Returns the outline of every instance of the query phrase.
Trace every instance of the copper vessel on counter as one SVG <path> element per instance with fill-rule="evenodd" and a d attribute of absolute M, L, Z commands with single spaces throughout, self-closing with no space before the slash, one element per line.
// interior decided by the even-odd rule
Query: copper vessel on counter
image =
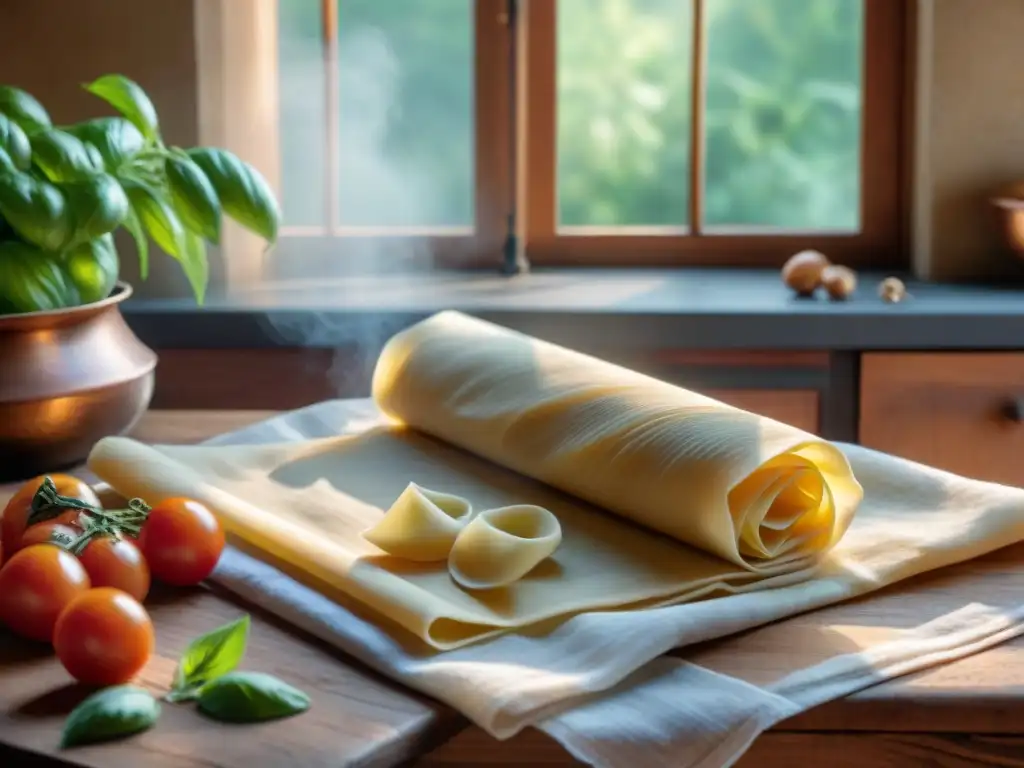
<path fill-rule="evenodd" d="M 82 463 L 97 440 L 129 431 L 148 408 L 153 392 L 156 355 L 133 334 L 121 315 L 120 304 L 132 295 L 130 286 L 119 282 L 108 299 L 88 305 L 60 310 L 0 316 L 0 481 L 18 480 Z"/>

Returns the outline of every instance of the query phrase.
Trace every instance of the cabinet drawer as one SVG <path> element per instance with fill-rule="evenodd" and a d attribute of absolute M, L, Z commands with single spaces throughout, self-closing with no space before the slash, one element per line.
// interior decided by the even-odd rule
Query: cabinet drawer
<path fill-rule="evenodd" d="M 866 446 L 970 477 L 1024 487 L 1024 354 L 1012 353 L 981 354 L 967 353 L 880 353 L 863 355 L 861 371 L 860 442 Z"/>
<path fill-rule="evenodd" d="M 724 403 L 791 425 L 810 433 L 817 434 L 819 430 L 819 393 L 812 390 L 767 390 L 745 389 L 709 389 L 701 392 Z"/>

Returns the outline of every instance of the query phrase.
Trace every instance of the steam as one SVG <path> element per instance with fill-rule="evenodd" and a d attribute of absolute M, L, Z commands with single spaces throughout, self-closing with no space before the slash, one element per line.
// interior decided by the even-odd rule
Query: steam
<path fill-rule="evenodd" d="M 404 307 L 359 310 L 351 305 L 365 305 L 366 291 L 380 290 L 382 281 L 390 289 L 382 292 L 401 295 L 435 266 L 433 255 L 425 236 L 381 237 L 383 231 L 415 227 L 434 220 L 435 199 L 429 174 L 388 147 L 389 134 L 396 121 L 401 119 L 400 87 L 403 75 L 400 60 L 381 30 L 343 26 L 339 43 L 338 82 L 342 114 L 337 121 L 338 184 L 336 223 L 344 227 L 364 229 L 358 235 L 346 237 L 343 249 L 322 248 L 320 253 L 313 244 L 293 255 L 280 248 L 270 258 L 273 275 L 270 283 L 255 290 L 273 292 L 275 304 L 288 304 L 289 293 L 304 296 L 300 311 L 268 313 L 264 318 L 269 330 L 282 344 L 335 349 L 330 379 L 338 395 L 346 397 L 369 395 L 370 376 L 384 342 L 413 319 L 399 316 Z M 282 167 L 286 225 L 323 225 L 325 205 L 322 178 L 328 167 L 323 151 L 326 135 L 325 83 L 320 39 L 281 40 Z M 307 304 L 311 293 L 320 297 L 321 312 Z M 308 185 L 295 180 L 309 177 Z M 285 248 L 302 248 L 290 242 Z"/>

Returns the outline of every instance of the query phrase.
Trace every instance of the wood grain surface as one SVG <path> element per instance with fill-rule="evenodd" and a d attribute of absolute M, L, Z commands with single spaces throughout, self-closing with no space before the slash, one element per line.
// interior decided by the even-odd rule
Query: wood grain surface
<path fill-rule="evenodd" d="M 1024 768 L 1024 737 L 963 734 L 895 733 L 821 733 L 772 731 L 761 736 L 736 764 L 735 768 L 935 768 Z M 538 731 L 525 732 L 508 742 L 502 750 L 494 749 L 487 736 L 478 730 L 469 732 L 414 764 L 416 768 L 475 768 L 498 767 L 562 768 L 584 765 L 570 758 L 553 739 Z"/>
<path fill-rule="evenodd" d="M 83 695 L 46 651 L 0 632 L 0 766 L 88 766 L 116 768 L 152 765 L 161 768 L 274 768 L 285 765 L 339 768 L 414 764 L 426 768 L 485 766 L 569 766 L 575 762 L 555 741 L 532 729 L 506 742 L 498 742 L 442 706 L 406 691 L 252 607 L 211 590 L 155 590 L 149 605 L 158 631 L 158 653 L 142 675 L 142 683 L 158 692 L 168 685 L 177 655 L 192 636 L 249 612 L 254 620 L 246 667 L 280 675 L 312 693 L 315 708 L 302 717 L 274 724 L 229 728 L 204 721 L 189 708 L 166 706 L 159 726 L 151 732 L 125 742 L 59 754 L 55 749 L 63 716 Z M 1024 766 L 1024 640 L 1018 639 L 980 654 L 921 673 L 889 681 L 799 715 L 761 737 L 739 765 L 746 768 L 821 764 L 846 768 L 933 765 L 955 768 L 972 765 Z M 1011 605 L 1024 601 L 1024 544 L 893 586 L 866 601 L 852 601 L 747 632 L 740 636 L 684 650 L 680 655 L 714 669 L 756 681 L 773 679 L 772 655 L 797 645 L 811 663 L 818 654 L 857 649 L 862 642 L 900 632 L 964 604 L 965 595 L 992 606 Z M 268 417 L 266 412 L 178 411 L 149 413 L 134 434 L 151 442 L 193 442 Z M 0 503 L 11 489 L 0 487 Z"/>
<path fill-rule="evenodd" d="M 860 442 L 869 447 L 931 465 L 969 477 L 1024 487 L 1024 353 L 942 353 L 875 353 L 862 355 L 861 383 Z"/>
<path fill-rule="evenodd" d="M 28 765 L 31 758 L 40 766 L 80 765 L 101 768 L 211 768 L 279 768 L 292 765 L 307 768 L 337 768 L 398 765 L 436 745 L 462 723 L 453 712 L 405 690 L 255 608 L 233 598 L 207 589 L 182 590 L 156 589 L 146 602 L 157 630 L 157 652 L 140 677 L 142 684 L 161 695 L 170 683 L 177 657 L 193 637 L 249 613 L 254 618 L 244 668 L 275 674 L 307 691 L 313 700 L 312 709 L 300 717 L 263 725 L 227 727 L 203 719 L 189 706 L 166 705 L 156 728 L 128 741 L 61 752 L 56 749 L 64 717 L 88 692 L 73 683 L 47 648 L 18 640 L 0 628 L 0 766 Z M 266 412 L 149 412 L 134 432 L 137 438 L 164 443 L 196 442 L 268 417 Z M 13 487 L 0 485 L 0 504 L 6 503 Z"/>

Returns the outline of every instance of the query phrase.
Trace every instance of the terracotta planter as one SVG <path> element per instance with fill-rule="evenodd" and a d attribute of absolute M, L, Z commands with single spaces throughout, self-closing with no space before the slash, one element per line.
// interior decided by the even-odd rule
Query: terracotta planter
<path fill-rule="evenodd" d="M 84 461 L 96 440 L 129 431 L 149 406 L 153 391 L 156 355 L 133 334 L 121 315 L 120 304 L 133 293 L 129 285 L 119 282 L 111 296 L 104 301 L 70 309 L 14 315 L 0 315 L 0 480 L 19 479 L 64 468 Z"/>

